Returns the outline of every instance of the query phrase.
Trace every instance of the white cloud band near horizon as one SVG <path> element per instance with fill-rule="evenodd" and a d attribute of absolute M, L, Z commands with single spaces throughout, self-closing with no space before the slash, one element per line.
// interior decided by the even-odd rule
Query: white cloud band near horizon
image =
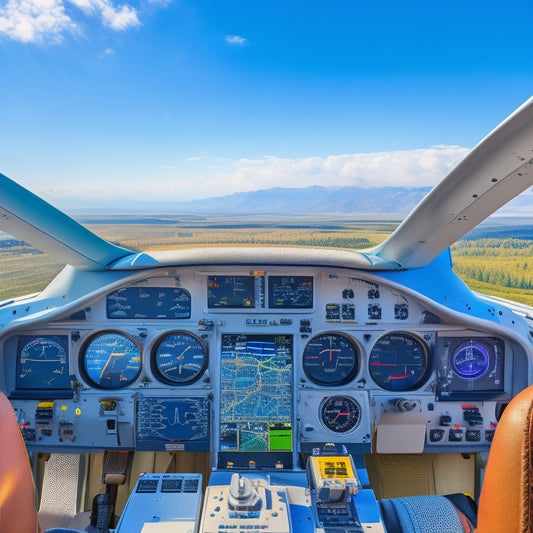
<path fill-rule="evenodd" d="M 94 180 L 69 188 L 50 184 L 45 190 L 34 191 L 53 203 L 64 205 L 72 198 L 78 205 L 80 199 L 96 204 L 103 199 L 120 199 L 140 201 L 188 201 L 276 187 L 300 188 L 315 185 L 330 187 L 350 186 L 365 187 L 398 186 L 410 187 L 433 186 L 443 178 L 454 165 L 468 153 L 469 149 L 457 146 L 434 146 L 430 148 L 398 151 L 333 155 L 326 157 L 286 158 L 267 156 L 256 159 L 243 158 L 237 161 L 219 160 L 216 164 L 205 156 L 191 157 L 181 170 L 162 165 L 157 171 L 159 176 L 151 176 L 147 179 L 120 179 L 108 176 L 104 183 Z"/>

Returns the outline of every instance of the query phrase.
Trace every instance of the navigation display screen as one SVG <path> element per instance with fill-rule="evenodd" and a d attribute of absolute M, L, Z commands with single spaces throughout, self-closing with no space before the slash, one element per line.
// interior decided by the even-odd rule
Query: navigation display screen
<path fill-rule="evenodd" d="M 194 398 L 180 398 L 148 397 L 140 395 L 137 404 L 136 443 L 136 449 L 144 451 L 209 451 L 209 403 L 207 399 L 202 397 Z"/>
<path fill-rule="evenodd" d="M 191 297 L 189 292 L 183 288 L 163 287 L 126 287 L 113 292 L 107 295 L 107 318 L 112 319 L 188 319 L 191 315 Z"/>
<path fill-rule="evenodd" d="M 17 351 L 16 390 L 46 390 L 51 389 L 71 390 L 71 381 L 69 376 L 68 353 L 68 337 L 64 335 L 44 335 L 40 336 L 19 336 Z"/>
<path fill-rule="evenodd" d="M 313 278 L 310 276 L 268 276 L 268 294 L 269 308 L 276 309 L 276 308 L 289 309 L 311 309 L 313 306 Z"/>
<path fill-rule="evenodd" d="M 220 451 L 260 452 L 292 450 L 292 362 L 293 340 L 291 335 L 223 334 L 222 339 L 221 358 Z"/>
<path fill-rule="evenodd" d="M 256 304 L 256 284 L 264 284 L 264 277 L 260 276 L 208 276 L 208 308 L 232 309 L 255 308 Z M 261 287 L 258 287 L 259 295 Z"/>

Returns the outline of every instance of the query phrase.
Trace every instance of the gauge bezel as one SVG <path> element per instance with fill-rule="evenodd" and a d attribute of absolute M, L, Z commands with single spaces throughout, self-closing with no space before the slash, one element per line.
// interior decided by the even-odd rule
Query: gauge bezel
<path fill-rule="evenodd" d="M 349 435 L 360 427 L 363 415 L 361 404 L 356 399 L 349 395 L 333 395 L 331 396 L 324 397 L 320 403 L 319 410 L 319 418 L 322 425 L 327 431 L 335 435 Z M 325 421 L 324 414 L 324 410 L 330 401 L 334 401 L 338 399 L 348 400 L 357 406 L 358 412 L 356 416 L 357 418 L 356 422 L 348 429 L 344 430 L 338 430 L 334 429 Z"/>
<path fill-rule="evenodd" d="M 208 347 L 206 343 L 197 335 L 187 330 L 173 330 L 164 333 L 157 339 L 151 350 L 150 360 L 152 373 L 161 382 L 169 385 L 178 386 L 184 386 L 192 384 L 200 380 L 203 376 L 208 367 L 209 358 Z M 157 359 L 157 355 L 159 348 L 164 341 L 174 335 L 185 335 L 193 339 L 199 343 L 203 351 L 203 362 L 200 370 L 190 378 L 184 381 L 177 381 L 166 376 L 160 369 Z"/>
<path fill-rule="evenodd" d="M 371 378 L 379 388 L 389 391 L 405 391 L 416 390 L 423 386 L 427 381 L 431 373 L 431 357 L 430 348 L 427 342 L 419 336 L 411 332 L 400 330 L 395 331 L 390 331 L 380 336 L 374 343 L 368 357 L 368 371 Z M 399 335 L 410 338 L 417 342 L 423 351 L 424 357 L 424 369 L 421 375 L 417 378 L 415 382 L 403 387 L 394 387 L 388 386 L 386 382 L 372 372 L 372 361 L 374 349 L 379 342 L 392 335 Z"/>
<path fill-rule="evenodd" d="M 357 343 L 352 337 L 345 333 L 337 331 L 325 331 L 315 335 L 308 340 L 302 352 L 302 368 L 305 375 L 312 383 L 323 386 L 339 386 L 344 385 L 350 382 L 356 377 L 360 370 L 361 366 L 360 360 L 361 358 L 361 351 Z M 306 351 L 310 343 L 321 337 L 328 337 L 341 337 L 348 342 L 352 349 L 354 354 L 353 363 L 350 370 L 345 375 L 333 380 L 322 378 L 312 373 L 306 364 Z"/>
<path fill-rule="evenodd" d="M 132 335 L 120 330 L 106 329 L 108 330 L 102 330 L 92 333 L 84 342 L 79 353 L 79 367 L 80 373 L 85 381 L 91 386 L 103 390 L 119 390 L 131 386 L 139 377 L 143 369 L 142 361 L 143 347 Z M 90 377 L 86 369 L 86 355 L 88 349 L 94 340 L 105 335 L 118 335 L 125 338 L 133 343 L 136 347 L 138 351 L 139 361 L 139 367 L 135 376 L 127 380 L 124 384 L 119 386 L 107 387 L 96 382 Z"/>

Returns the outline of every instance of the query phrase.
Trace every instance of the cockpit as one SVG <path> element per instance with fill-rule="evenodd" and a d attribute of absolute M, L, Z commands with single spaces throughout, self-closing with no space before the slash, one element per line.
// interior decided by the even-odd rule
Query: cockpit
<path fill-rule="evenodd" d="M 485 167 L 476 174 L 471 158 L 447 180 L 462 181 L 464 167 L 475 179 L 464 187 L 479 191 L 465 199 L 464 190 L 449 190 L 436 213 L 434 194 L 423 204 L 416 224 L 411 216 L 383 246 L 368 252 L 240 247 L 137 254 L 94 239 L 47 207 L 50 226 L 42 226 L 34 239 L 66 259 L 68 265 L 42 293 L 0 303 L 0 388 L 9 401 L 30 459 L 42 527 L 120 533 L 221 533 L 227 530 L 276 532 L 389 532 L 380 502 L 425 495 L 425 514 L 444 509 L 441 495 L 458 494 L 479 500 L 486 462 L 502 413 L 510 400 L 533 383 L 532 309 L 472 292 L 452 271 L 448 243 L 501 201 L 495 188 L 505 179 L 523 189 L 523 165 L 531 165 L 533 106 L 531 101 L 476 151 L 484 161 L 495 139 L 510 152 L 511 170 L 499 178 L 485 179 Z M 9 196 L 2 208 L 4 227 L 26 239 L 37 224 L 30 212 L 38 200 L 3 176 L 2 188 Z M 521 145 L 528 146 L 528 160 L 515 155 Z M 12 200 L 15 196 L 28 200 L 28 211 Z M 449 214 L 449 203 L 465 204 Z M 445 226 L 438 219 L 444 216 L 451 218 Z"/>

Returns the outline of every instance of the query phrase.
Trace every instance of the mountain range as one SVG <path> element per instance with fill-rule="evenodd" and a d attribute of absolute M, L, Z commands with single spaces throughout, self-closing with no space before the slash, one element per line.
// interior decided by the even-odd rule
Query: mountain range
<path fill-rule="evenodd" d="M 180 202 L 127 202 L 127 207 L 116 209 L 116 202 L 113 207 L 102 201 L 97 209 L 93 208 L 68 209 L 68 211 L 89 213 L 104 212 L 152 212 L 210 214 L 234 214 L 245 215 L 262 214 L 266 215 L 335 214 L 380 214 L 407 215 L 429 191 L 432 187 L 334 187 L 310 186 L 303 188 L 283 188 L 279 187 L 248 192 L 235 193 L 230 195 Z"/>

